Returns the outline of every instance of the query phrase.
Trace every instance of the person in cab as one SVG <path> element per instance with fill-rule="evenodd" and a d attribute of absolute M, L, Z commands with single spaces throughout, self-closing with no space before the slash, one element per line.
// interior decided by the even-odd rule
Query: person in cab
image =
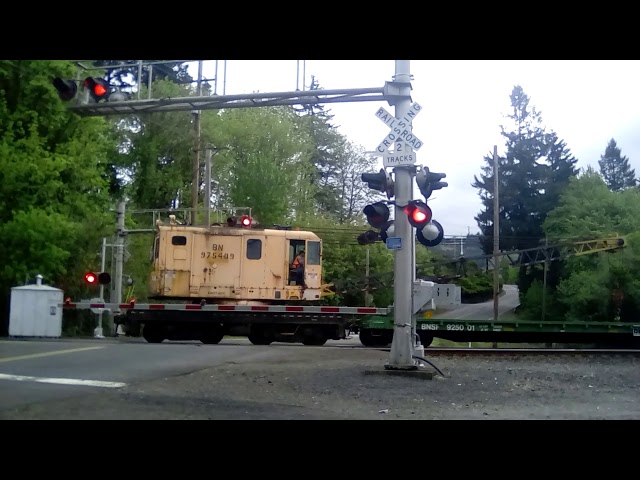
<path fill-rule="evenodd" d="M 291 266 L 291 271 L 294 276 L 297 285 L 304 285 L 304 277 L 305 255 L 305 251 L 301 249 L 297 256 L 295 257 Z"/>

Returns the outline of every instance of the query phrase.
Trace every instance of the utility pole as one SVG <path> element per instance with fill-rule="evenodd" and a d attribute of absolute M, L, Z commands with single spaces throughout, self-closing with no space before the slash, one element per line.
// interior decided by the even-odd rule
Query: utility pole
<path fill-rule="evenodd" d="M 385 365 L 385 369 L 414 370 L 418 368 L 417 364 L 413 359 L 413 348 L 414 340 L 412 336 L 413 310 L 412 305 L 413 279 L 415 275 L 412 241 L 412 228 L 403 209 L 412 198 L 412 173 L 413 167 L 394 167 L 395 181 L 395 202 L 394 235 L 401 238 L 402 248 L 395 251 L 394 268 L 394 331 L 389 363 Z M 411 89 L 410 60 L 395 60 L 395 81 L 400 87 L 400 97 L 395 105 L 395 118 L 401 118 L 407 114 L 411 105 Z"/>
<path fill-rule="evenodd" d="M 546 300 L 547 278 L 549 259 L 548 242 L 548 238 L 545 234 L 545 251 L 544 258 L 545 256 L 544 267 L 543 285 L 542 300 L 542 312 L 541 316 L 544 323 L 546 314 Z M 545 344 L 546 348 L 552 348 L 554 343 L 550 342 L 546 342 Z"/>
<path fill-rule="evenodd" d="M 546 314 L 546 300 L 547 278 L 549 260 L 548 243 L 548 238 L 549 237 L 545 236 L 545 254 L 544 271 L 543 282 L 542 305 L 542 321 L 544 321 Z"/>
<path fill-rule="evenodd" d="M 197 220 L 198 196 L 199 186 L 200 153 L 201 131 L 200 118 L 201 114 L 201 110 L 194 110 L 192 111 L 194 119 L 193 123 L 194 131 L 193 161 L 192 168 L 192 214 L 191 225 L 197 225 Z M 198 64 L 197 97 L 201 96 L 203 68 L 203 62 L 201 59 Z"/>
<path fill-rule="evenodd" d="M 212 150 L 209 146 L 205 150 L 205 197 L 204 201 L 206 226 L 209 227 L 211 224 L 211 220 L 210 216 L 211 210 L 211 174 Z"/>
<path fill-rule="evenodd" d="M 493 311 L 493 321 L 496 322 L 498 317 L 498 312 L 499 302 L 498 298 L 499 290 L 499 267 L 498 263 L 499 255 L 499 195 L 498 164 L 497 145 L 494 145 L 493 158 L 494 189 L 493 200 L 493 246 L 494 270 L 493 274 L 494 288 Z M 493 347 L 497 348 L 497 342 L 493 342 Z"/>

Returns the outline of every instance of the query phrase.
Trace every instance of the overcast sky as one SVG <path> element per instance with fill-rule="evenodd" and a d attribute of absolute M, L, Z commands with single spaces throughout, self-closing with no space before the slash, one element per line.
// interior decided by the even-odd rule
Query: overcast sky
<path fill-rule="evenodd" d="M 504 140 L 500 133 L 500 124 L 510 125 L 504 117 L 510 110 L 509 96 L 514 85 L 520 85 L 541 114 L 544 126 L 556 132 L 578 160 L 578 167 L 590 165 L 596 168 L 609 140 L 613 137 L 639 176 L 640 172 L 640 61 L 597 61 L 555 60 L 551 61 L 411 60 L 410 67 L 413 78 L 412 100 L 423 107 L 413 123 L 413 132 L 424 144 L 417 153 L 417 164 L 427 166 L 433 171 L 446 173 L 449 187 L 435 192 L 429 201 L 435 217 L 443 226 L 446 235 L 462 235 L 479 231 L 474 217 L 481 209 L 478 191 L 471 186 L 474 175 L 480 174 L 484 156 L 492 153 L 495 144 L 500 155 L 504 152 Z M 292 60 L 227 60 L 225 77 L 224 60 L 219 60 L 217 93 L 284 92 L 303 88 L 303 65 L 306 76 L 304 84 L 308 90 L 313 74 L 323 89 L 382 87 L 395 73 L 395 60 L 314 60 L 300 61 Z M 334 115 L 334 123 L 349 141 L 373 151 L 390 130 L 374 114 L 381 106 L 394 115 L 396 110 L 385 102 L 355 102 L 326 105 L 325 109 Z M 204 77 L 214 79 L 216 60 L 204 62 Z M 196 63 L 189 73 L 197 75 Z M 422 198 L 415 187 L 414 198 Z M 379 169 L 383 162 L 378 158 Z"/>

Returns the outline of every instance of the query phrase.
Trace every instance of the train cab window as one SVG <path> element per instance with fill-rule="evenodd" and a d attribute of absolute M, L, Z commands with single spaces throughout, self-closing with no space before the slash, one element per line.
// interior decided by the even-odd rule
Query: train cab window
<path fill-rule="evenodd" d="M 247 259 L 255 259 L 257 260 L 261 258 L 262 243 L 260 239 L 248 239 L 247 244 L 246 253 Z"/>
<path fill-rule="evenodd" d="M 307 241 L 307 250 L 306 254 L 307 260 L 307 265 L 320 265 L 320 253 L 321 255 L 320 246 L 320 242 L 314 241 Z"/>
<path fill-rule="evenodd" d="M 173 236 L 172 239 L 172 245 L 182 246 L 187 244 L 187 238 L 184 236 Z"/>
<path fill-rule="evenodd" d="M 304 250 L 305 246 L 305 241 L 303 240 L 289 239 L 289 263 L 291 266 L 294 260 L 301 250 Z"/>

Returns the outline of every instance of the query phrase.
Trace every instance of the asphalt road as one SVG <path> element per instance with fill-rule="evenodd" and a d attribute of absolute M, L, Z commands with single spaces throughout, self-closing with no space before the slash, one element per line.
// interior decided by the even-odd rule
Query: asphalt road
<path fill-rule="evenodd" d="M 34 403 L 60 400 L 103 392 L 155 380 L 187 375 L 200 370 L 230 362 L 267 359 L 280 349 L 252 345 L 245 339 L 227 337 L 218 345 L 205 345 L 198 342 L 164 342 L 160 344 L 149 344 L 140 339 L 56 339 L 0 340 L 0 419 L 3 418 L 2 411 Z M 493 300 L 485 303 L 466 305 L 440 313 L 436 317 L 487 320 L 493 318 Z M 508 312 L 519 304 L 516 286 L 506 285 L 499 302 L 500 313 Z M 349 340 L 331 341 L 327 344 L 346 347 L 362 347 L 356 334 Z M 285 346 L 292 348 L 308 348 L 295 344 Z"/>
<path fill-rule="evenodd" d="M 433 318 L 467 319 L 472 320 L 493 320 L 493 299 L 486 302 L 475 304 L 467 304 L 435 314 Z M 519 299 L 517 286 L 513 285 L 504 285 L 504 295 L 500 296 L 498 302 L 498 309 L 499 315 L 503 314 L 515 308 L 519 305 Z"/>
<path fill-rule="evenodd" d="M 74 339 L 52 340 L 0 340 L 0 419 L 3 409 L 18 407 L 30 403 L 64 399 L 70 397 L 84 395 L 88 392 L 99 392 L 152 380 L 183 375 L 242 358 L 242 360 L 268 358 L 272 351 L 267 347 L 252 346 L 246 341 L 226 339 L 219 345 L 204 345 L 199 342 L 165 342 L 161 344 L 149 344 L 139 341 L 126 341 L 115 339 L 78 340 Z"/>

